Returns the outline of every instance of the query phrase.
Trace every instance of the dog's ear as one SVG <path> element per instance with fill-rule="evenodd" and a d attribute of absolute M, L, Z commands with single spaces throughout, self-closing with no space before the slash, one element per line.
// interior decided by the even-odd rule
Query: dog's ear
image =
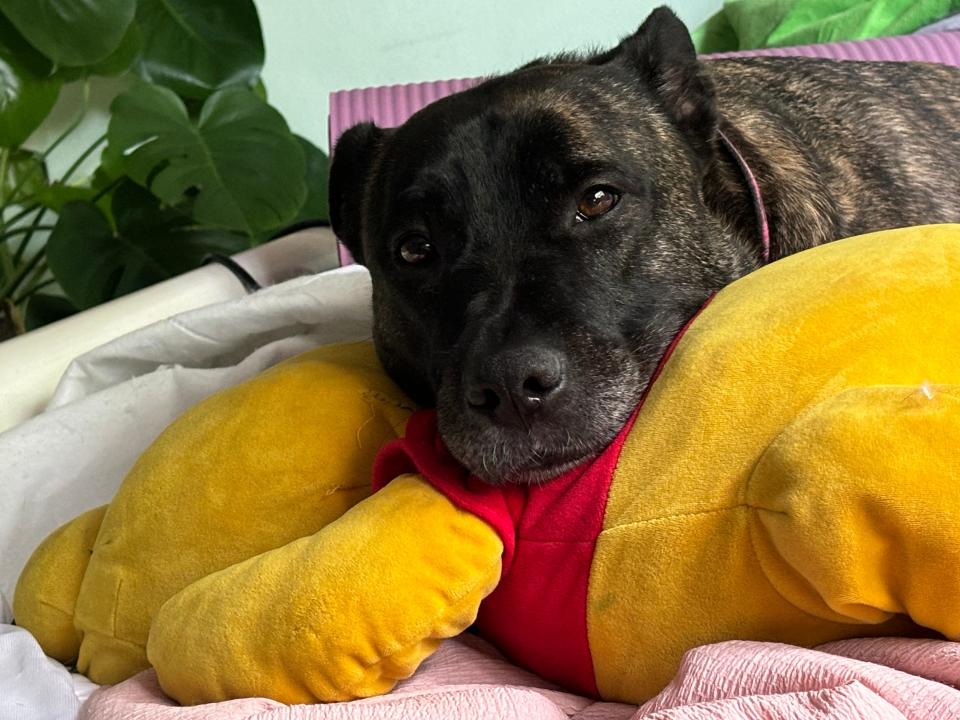
<path fill-rule="evenodd" d="M 328 188 L 331 227 L 336 235 L 344 244 L 358 263 L 364 264 L 361 234 L 361 224 L 367 180 L 377 155 L 384 134 L 383 130 L 372 123 L 359 123 L 347 130 L 339 139 L 334 148 L 330 170 Z"/>
<path fill-rule="evenodd" d="M 600 61 L 614 61 L 626 63 L 654 93 L 660 100 L 664 109 L 699 154 L 709 153 L 717 126 L 717 112 L 713 84 L 699 60 L 688 30 L 681 20 L 665 5 L 653 10 L 634 35 L 623 40 L 618 47 L 598 57 Z"/>

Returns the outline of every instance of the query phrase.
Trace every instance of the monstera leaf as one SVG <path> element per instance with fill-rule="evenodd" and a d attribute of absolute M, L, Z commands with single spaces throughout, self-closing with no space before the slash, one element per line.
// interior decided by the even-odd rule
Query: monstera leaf
<path fill-rule="evenodd" d="M 4 47 L 0 46 L 0 146 L 10 148 L 19 146 L 40 124 L 51 110 L 58 97 L 61 83 L 59 79 L 40 79 L 17 61 Z"/>
<path fill-rule="evenodd" d="M 234 87 L 219 91 L 206 100 L 197 121 L 191 120 L 182 101 L 169 89 L 140 84 L 117 97 L 113 104 L 104 163 L 120 163 L 126 174 L 171 206 L 190 199 L 193 204 L 192 216 L 200 223 L 241 231 L 253 239 L 258 232 L 279 227 L 294 217 L 306 198 L 304 152 L 279 113 L 248 90 Z"/>
<path fill-rule="evenodd" d="M 93 65 L 105 59 L 118 48 L 135 14 L 136 0 L 0 0 L 0 10 L 29 42 L 35 48 L 58 65 L 73 66 Z"/>
<path fill-rule="evenodd" d="M 295 222 L 304 222 L 320 220 L 327 220 L 329 216 L 327 180 L 329 172 L 329 159 L 326 153 L 301 136 L 296 136 L 304 152 L 306 160 L 306 168 L 307 198 L 297 215 Z"/>
<path fill-rule="evenodd" d="M 116 49 L 105 58 L 95 64 L 75 67 L 59 67 L 53 76 L 66 82 L 74 81 L 91 76 L 116 76 L 128 71 L 138 58 L 142 49 L 143 41 L 142 33 L 139 24 L 135 21 L 130 24 Z"/>
<path fill-rule="evenodd" d="M 252 0 L 140 0 L 137 12 L 137 20 L 143 31 L 144 45 L 137 67 L 137 73 L 146 80 L 169 87 L 183 98 L 204 99 L 218 89 L 233 85 L 252 86 L 258 77 L 264 61 L 264 49 L 258 15 Z"/>
<path fill-rule="evenodd" d="M 84 201 L 68 203 L 63 209 L 47 243 L 47 258 L 50 269 L 68 298 L 78 307 L 85 309 L 197 267 L 210 252 L 231 254 L 247 246 L 245 238 L 222 231 L 196 228 L 186 216 L 171 208 L 162 208 L 154 196 L 132 183 L 126 183 L 113 192 L 112 208 L 117 230 L 96 206 Z"/>
<path fill-rule="evenodd" d="M 6 57 L 14 59 L 21 67 L 37 78 L 46 78 L 52 74 L 54 67 L 51 60 L 35 49 L 6 17 L 0 14 L 0 51 Z"/>
<path fill-rule="evenodd" d="M 32 295 L 27 303 L 24 315 L 24 326 L 27 331 L 64 319 L 78 312 L 78 308 L 66 298 L 43 293 L 37 293 Z"/>

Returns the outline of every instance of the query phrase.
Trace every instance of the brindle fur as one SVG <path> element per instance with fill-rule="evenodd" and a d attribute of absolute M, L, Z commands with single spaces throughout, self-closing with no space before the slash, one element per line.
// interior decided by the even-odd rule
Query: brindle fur
<path fill-rule="evenodd" d="M 346 132 L 336 148 L 331 176 L 331 213 L 335 231 L 372 273 L 376 346 L 387 371 L 421 403 L 437 405 L 441 435 L 457 459 L 487 481 L 538 481 L 584 460 L 609 442 L 633 409 L 670 339 L 711 293 L 760 266 L 762 254 L 751 198 L 737 166 L 717 137 L 721 128 L 745 155 L 760 185 L 769 216 L 773 259 L 838 238 L 911 223 L 960 222 L 960 69 L 921 64 L 847 63 L 795 58 L 697 61 L 687 31 L 671 12 L 661 7 L 628 39 L 604 54 L 546 59 L 432 104 L 393 131 L 362 124 Z M 543 363 L 544 352 L 563 371 L 563 382 L 538 412 L 494 417 L 465 401 L 488 378 Z M 574 222 L 577 198 L 584 188 L 598 183 L 616 187 L 623 195 L 615 209 L 593 221 Z M 425 265 L 405 265 L 397 247 L 412 232 L 427 236 L 439 255 Z"/>

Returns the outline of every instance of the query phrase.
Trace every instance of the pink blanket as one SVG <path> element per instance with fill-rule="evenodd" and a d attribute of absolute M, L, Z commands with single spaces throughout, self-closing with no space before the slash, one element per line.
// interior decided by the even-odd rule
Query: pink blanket
<path fill-rule="evenodd" d="M 696 648 L 687 653 L 674 680 L 659 695 L 641 707 L 596 701 L 568 693 L 502 659 L 491 647 L 472 635 L 445 642 L 414 676 L 383 697 L 338 704 L 285 706 L 267 699 L 251 699 L 181 708 L 163 695 L 151 670 L 118 685 L 97 691 L 81 709 L 80 720 L 241 720 L 375 720 L 416 718 L 426 720 L 568 720 L 680 720 L 788 718 L 797 720 L 819 718 L 871 720 L 960 718 L 960 643 L 896 638 L 860 639 L 831 643 L 812 650 L 771 643 L 735 641 Z"/>

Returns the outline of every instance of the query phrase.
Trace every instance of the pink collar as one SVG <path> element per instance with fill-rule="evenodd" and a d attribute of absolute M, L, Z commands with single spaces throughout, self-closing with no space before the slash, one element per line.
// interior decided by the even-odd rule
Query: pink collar
<path fill-rule="evenodd" d="M 770 244 L 770 235 L 768 219 L 758 182 L 743 156 L 736 147 L 722 130 L 718 130 L 719 137 L 724 145 L 730 152 L 736 161 L 749 189 L 754 206 L 757 226 L 762 243 L 762 256 L 763 264 L 769 263 L 771 251 Z"/>

